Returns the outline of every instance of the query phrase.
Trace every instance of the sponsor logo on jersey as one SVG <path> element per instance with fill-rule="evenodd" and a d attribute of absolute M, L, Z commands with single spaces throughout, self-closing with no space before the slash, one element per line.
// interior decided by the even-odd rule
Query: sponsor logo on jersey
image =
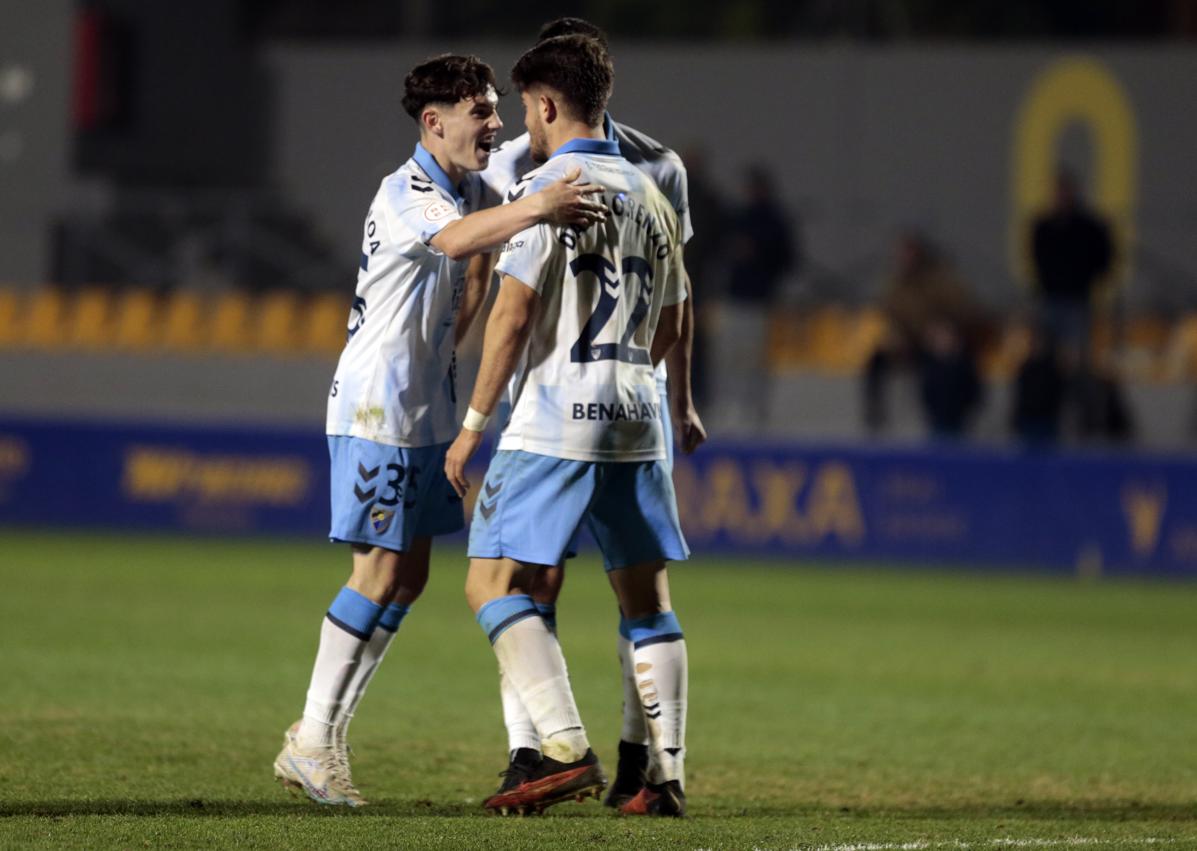
<path fill-rule="evenodd" d="M 431 222 L 436 222 L 442 220 L 456 212 L 456 208 L 447 202 L 443 201 L 435 201 L 425 206 L 424 211 L 424 217 Z"/>

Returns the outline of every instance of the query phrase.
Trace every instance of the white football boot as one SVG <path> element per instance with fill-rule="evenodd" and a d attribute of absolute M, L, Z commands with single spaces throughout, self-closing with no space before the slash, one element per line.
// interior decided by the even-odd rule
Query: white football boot
<path fill-rule="evenodd" d="M 352 783 L 347 753 L 344 749 L 335 747 L 304 749 L 297 742 L 297 734 L 300 722 L 296 722 L 285 732 L 284 745 L 274 763 L 274 776 L 287 788 L 296 792 L 301 791 L 314 801 L 321 804 L 358 807 L 368 803 Z"/>

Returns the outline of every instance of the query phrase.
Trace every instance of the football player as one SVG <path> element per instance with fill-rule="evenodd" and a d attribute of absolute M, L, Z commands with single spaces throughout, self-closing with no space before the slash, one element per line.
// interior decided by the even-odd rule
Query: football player
<path fill-rule="evenodd" d="M 694 405 L 690 380 L 693 321 L 692 297 L 683 302 L 682 338 L 656 370 L 668 464 L 672 468 L 674 430 L 682 450 L 688 454 L 706 439 L 706 432 Z M 621 618 L 617 643 L 621 663 L 624 698 L 617 771 L 604 802 L 617 810 L 643 788 L 649 756 L 647 723 L 640 705 L 632 664 L 632 643 L 625 618 Z M 679 155 L 646 134 L 614 120 L 609 113 L 604 113 L 602 127 L 605 138 L 618 144 L 621 156 L 651 178 L 674 209 L 680 224 L 683 244 L 692 237 L 685 167 Z M 508 735 L 509 766 L 501 773 L 500 793 L 525 781 L 540 760 L 539 739 L 528 714 L 505 675 L 499 674 L 504 721 Z M 488 191 L 497 198 L 519 199 L 528 192 L 529 182 L 524 177 L 535 167 L 528 133 L 498 146 L 481 177 Z M 564 580 L 564 564 L 540 571 L 531 595 L 549 629 L 556 630 L 556 605 Z M 563 17 L 544 24 L 537 42 L 563 35 L 581 35 L 595 39 L 606 49 L 608 41 L 602 29 L 578 17 Z M 482 303 L 492 282 L 493 257 L 484 254 L 472 261 L 467 279 L 467 305 Z M 693 295 L 688 274 L 686 278 L 687 295 Z"/>
<path fill-rule="evenodd" d="M 463 472 L 508 384 L 512 410 L 476 501 L 470 535 L 467 597 L 499 660 L 500 670 L 530 718 L 541 756 L 526 778 L 486 799 L 485 807 L 500 812 L 540 810 L 560 801 L 598 793 L 607 783 L 576 709 L 560 646 L 530 594 L 540 572 L 562 561 L 583 522 L 598 541 L 629 639 L 637 705 L 647 723 L 649 761 L 642 786 L 620 811 L 677 816 L 684 814 L 684 744 L 687 680 L 686 642 L 669 600 L 665 562 L 689 557 L 677 516 L 655 369 L 680 336 L 686 291 L 681 226 L 673 208 L 650 178 L 621 155 L 619 143 L 607 137 L 605 109 L 614 72 L 604 47 L 591 37 L 567 35 L 544 39 L 521 57 L 511 73 L 523 100 L 532 160 L 544 163 L 520 181 L 526 192 L 508 195 L 513 204 L 581 167 L 584 180 L 603 183 L 610 215 L 604 225 L 581 228 L 535 225 L 509 240 L 496 266 L 503 280 L 486 328 L 481 366 L 462 430 L 446 456 L 445 472 L 460 496 L 469 487 Z"/>
<path fill-rule="evenodd" d="M 442 473 L 445 452 L 456 431 L 455 364 L 456 321 L 468 259 L 541 221 L 584 226 L 603 221 L 604 209 L 592 196 L 602 187 L 575 183 L 570 173 L 517 203 L 486 209 L 479 171 L 487 166 L 501 123 L 493 70 L 474 56 L 444 55 L 420 64 L 405 77 L 403 108 L 418 123 L 420 140 L 412 157 L 382 182 L 366 216 L 356 290 L 345 345 L 329 392 L 326 427 L 331 463 L 331 540 L 349 544 L 353 571 L 325 614 L 302 718 L 289 729 L 274 765 L 275 776 L 284 784 L 323 804 L 358 806 L 366 803 L 350 777 L 346 728 L 404 618 L 427 582 L 432 538 L 460 530 L 464 525 L 461 501 Z"/>

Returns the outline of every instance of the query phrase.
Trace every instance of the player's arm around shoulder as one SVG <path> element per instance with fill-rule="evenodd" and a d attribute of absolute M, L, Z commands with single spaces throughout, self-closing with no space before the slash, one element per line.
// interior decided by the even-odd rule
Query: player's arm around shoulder
<path fill-rule="evenodd" d="M 476 212 L 448 224 L 430 241 L 432 246 L 454 260 L 464 259 L 494 248 L 521 231 L 541 221 L 556 225 L 586 226 L 604 221 L 607 211 L 606 205 L 591 197 L 604 191 L 602 185 L 576 182 L 581 175 L 581 169 L 574 169 L 558 180 L 550 182 L 542 189 L 503 206 Z"/>

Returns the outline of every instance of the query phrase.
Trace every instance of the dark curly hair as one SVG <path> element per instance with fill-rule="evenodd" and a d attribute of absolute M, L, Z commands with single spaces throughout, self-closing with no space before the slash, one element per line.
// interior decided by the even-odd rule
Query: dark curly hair
<path fill-rule="evenodd" d="M 429 103 L 455 104 L 460 100 L 485 94 L 489 86 L 498 89 L 493 69 L 476 56 L 445 54 L 424 61 L 411 70 L 404 81 L 403 109 L 414 119 L 418 121 L 421 113 Z"/>
<path fill-rule="evenodd" d="M 613 87 L 614 69 L 605 49 L 596 39 L 580 35 L 561 35 L 539 42 L 519 58 L 511 72 L 512 80 L 521 92 L 535 85 L 544 85 L 560 93 L 571 116 L 594 128 L 601 123 Z"/>
<path fill-rule="evenodd" d="M 537 39 L 537 43 L 562 35 L 581 35 L 594 39 L 600 43 L 604 49 L 609 49 L 606 33 L 598 26 L 578 17 L 562 17 L 545 23 L 540 29 Z"/>

